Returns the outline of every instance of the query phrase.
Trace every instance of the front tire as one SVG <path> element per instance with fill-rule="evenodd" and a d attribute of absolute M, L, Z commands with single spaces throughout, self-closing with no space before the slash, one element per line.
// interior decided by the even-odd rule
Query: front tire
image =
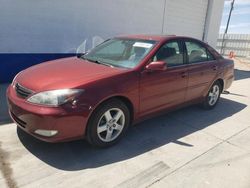
<path fill-rule="evenodd" d="M 112 99 L 102 104 L 94 111 L 89 121 L 87 128 L 87 139 L 90 144 L 99 147 L 107 147 L 112 145 L 119 141 L 126 131 L 129 125 L 130 121 L 130 113 L 128 107 L 121 101 L 116 99 Z"/>
<path fill-rule="evenodd" d="M 209 110 L 214 108 L 217 104 L 220 98 L 221 93 L 222 91 L 222 87 L 221 85 L 217 80 L 211 87 L 209 90 L 207 95 L 203 103 L 203 106 L 204 108 Z"/>

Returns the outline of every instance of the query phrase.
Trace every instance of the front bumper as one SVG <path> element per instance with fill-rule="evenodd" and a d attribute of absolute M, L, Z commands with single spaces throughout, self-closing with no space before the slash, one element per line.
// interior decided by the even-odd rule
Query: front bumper
<path fill-rule="evenodd" d="M 83 138 L 85 134 L 85 130 L 89 113 L 89 109 L 85 107 L 86 108 L 73 108 L 72 106 L 68 105 L 61 107 L 47 107 L 35 105 L 29 103 L 24 99 L 19 98 L 16 94 L 11 85 L 7 90 L 9 113 L 13 121 L 23 130 L 29 134 L 41 140 L 48 142 L 59 142 L 72 140 L 79 139 Z M 55 135 L 48 136 L 44 136 L 34 133 L 38 130 L 58 131 Z"/>

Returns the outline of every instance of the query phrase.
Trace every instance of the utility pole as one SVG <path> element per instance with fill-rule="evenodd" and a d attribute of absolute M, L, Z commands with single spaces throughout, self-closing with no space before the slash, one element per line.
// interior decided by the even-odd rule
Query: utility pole
<path fill-rule="evenodd" d="M 225 37 L 228 31 L 229 23 L 230 25 L 231 16 L 234 6 L 235 0 L 232 0 L 231 5 L 231 6 L 228 18 L 226 28 L 223 36 L 221 48 L 221 53 L 224 53 L 223 48 L 224 48 L 226 43 L 225 42 Z"/>

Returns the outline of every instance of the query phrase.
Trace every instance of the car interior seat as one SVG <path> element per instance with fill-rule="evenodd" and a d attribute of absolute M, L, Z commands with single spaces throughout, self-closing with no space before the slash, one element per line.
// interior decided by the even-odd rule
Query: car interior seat
<path fill-rule="evenodd" d="M 192 62 L 202 61 L 204 58 L 202 57 L 204 53 L 203 51 L 199 50 L 192 50 L 189 56 L 189 61 Z"/>
<path fill-rule="evenodd" d="M 157 60 L 160 61 L 165 61 L 169 58 L 176 55 L 176 51 L 175 48 L 167 47 L 163 48 L 161 48 L 159 52 L 157 54 Z"/>

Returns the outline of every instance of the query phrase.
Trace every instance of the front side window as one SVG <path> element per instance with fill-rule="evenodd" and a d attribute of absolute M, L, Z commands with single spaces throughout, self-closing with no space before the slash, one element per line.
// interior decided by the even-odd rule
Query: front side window
<path fill-rule="evenodd" d="M 185 42 L 186 47 L 187 51 L 188 59 L 189 63 L 205 62 L 208 61 L 214 60 L 214 58 L 205 47 L 200 44 L 196 42 L 195 42 L 187 41 L 189 42 Z"/>
<path fill-rule="evenodd" d="M 162 46 L 158 52 L 156 54 L 153 59 L 153 61 L 165 61 L 169 67 L 174 66 L 176 66 L 184 64 L 183 57 L 183 51 L 180 46 L 179 42 L 175 41 L 171 41 L 173 42 L 169 42 Z"/>
<path fill-rule="evenodd" d="M 129 68 L 133 68 L 138 65 L 141 61 L 151 50 L 155 45 L 156 41 L 149 40 L 127 39 L 122 39 L 116 38 L 107 41 L 101 44 L 83 56 L 81 57 L 83 58 L 90 61 L 101 63 L 112 66 L 118 67 Z"/>

